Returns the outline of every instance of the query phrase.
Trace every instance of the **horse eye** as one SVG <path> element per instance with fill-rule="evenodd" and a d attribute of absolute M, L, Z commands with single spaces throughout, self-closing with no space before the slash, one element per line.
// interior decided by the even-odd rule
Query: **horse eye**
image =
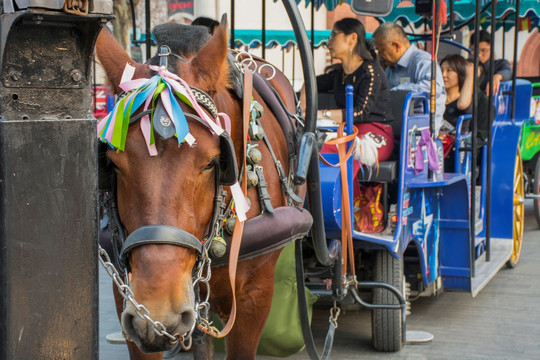
<path fill-rule="evenodd" d="M 206 167 L 202 170 L 205 171 L 212 170 L 218 163 L 218 159 L 217 157 L 213 159 L 205 166 Z"/>

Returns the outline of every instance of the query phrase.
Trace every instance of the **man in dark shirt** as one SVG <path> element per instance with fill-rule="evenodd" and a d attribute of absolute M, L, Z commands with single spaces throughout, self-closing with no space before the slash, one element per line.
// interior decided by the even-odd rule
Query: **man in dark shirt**
<path fill-rule="evenodd" d="M 478 60 L 483 64 L 485 71 L 483 79 L 480 84 L 480 89 L 486 93 L 489 89 L 489 62 L 491 47 L 491 34 L 485 30 L 480 30 L 479 33 Z M 507 81 L 511 79 L 512 75 L 512 69 L 509 62 L 504 59 L 494 59 L 493 94 L 497 93 L 499 89 L 501 81 Z M 474 52 L 475 33 L 472 33 L 470 40 L 470 47 Z"/>

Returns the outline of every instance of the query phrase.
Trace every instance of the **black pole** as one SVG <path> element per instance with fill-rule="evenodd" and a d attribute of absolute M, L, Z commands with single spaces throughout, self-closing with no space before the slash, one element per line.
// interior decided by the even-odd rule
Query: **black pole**
<path fill-rule="evenodd" d="M 262 48 L 262 59 L 266 59 L 266 11 L 266 0 L 262 0 Z"/>
<path fill-rule="evenodd" d="M 151 37 L 151 17 L 150 0 L 145 0 L 145 25 L 146 37 L 145 41 L 146 49 L 146 60 L 147 60 L 151 58 L 151 48 L 152 44 Z"/>
<path fill-rule="evenodd" d="M 506 35 L 505 37 L 506 23 L 506 16 L 503 20 L 503 32 L 502 49 L 502 58 L 506 58 L 505 53 L 506 46 L 505 42 Z"/>
<path fill-rule="evenodd" d="M 492 129 L 493 121 L 492 111 L 493 107 L 493 91 L 494 61 L 495 45 L 496 19 L 496 1 L 492 1 L 491 6 L 491 36 L 490 40 L 491 44 L 491 48 L 489 62 L 489 70 L 488 79 L 489 83 L 488 104 L 488 129 Z M 491 168 L 492 154 L 490 150 L 487 154 L 486 179 L 486 215 L 485 213 L 486 221 L 486 228 L 485 232 L 486 236 L 486 261 L 491 261 L 491 252 L 490 248 L 491 242 L 491 177 Z M 488 131 L 488 149 L 491 150 L 492 136 L 491 131 Z"/>
<path fill-rule="evenodd" d="M 312 55 L 314 55 L 314 51 L 315 45 L 314 47 L 315 42 L 314 27 L 315 11 L 314 4 L 315 1 L 312 1 L 311 4 L 311 49 Z"/>
<path fill-rule="evenodd" d="M 292 73 L 293 85 L 294 87 L 295 71 L 295 51 L 296 47 L 293 43 L 292 48 Z"/>
<path fill-rule="evenodd" d="M 477 171 L 476 166 L 476 155 L 477 151 L 476 146 L 476 139 L 477 125 L 475 119 L 477 119 L 478 109 L 478 80 L 477 76 L 479 63 L 478 54 L 480 19 L 481 12 L 480 9 L 480 1 L 476 1 L 476 6 L 474 28 L 474 45 L 473 49 L 474 53 L 474 68 L 473 73 L 475 74 L 473 84 L 473 97 L 472 130 L 473 134 L 472 139 L 472 154 L 471 177 L 471 202 L 469 218 L 470 246 L 471 278 L 475 277 L 475 270 L 476 248 L 475 244 L 476 206 L 476 175 Z"/>
<path fill-rule="evenodd" d="M 281 69 L 284 74 L 285 72 L 285 51 L 282 46 L 281 50 L 282 56 L 282 64 Z"/>
<path fill-rule="evenodd" d="M 138 40 L 136 36 L 136 21 L 135 10 L 133 2 L 133 0 L 130 0 L 129 3 L 131 16 L 132 24 L 132 43 L 133 45 L 138 44 L 137 42 Z"/>
<path fill-rule="evenodd" d="M 320 263 L 325 266 L 333 266 L 335 258 L 331 257 L 327 246 L 324 225 L 324 216 L 322 206 L 322 200 L 319 169 L 318 152 L 313 144 L 315 137 L 316 118 L 318 105 L 317 102 L 317 89 L 313 59 L 313 55 L 309 50 L 309 45 L 305 28 L 296 4 L 294 0 L 282 0 L 294 30 L 301 57 L 303 73 L 305 82 L 304 86 L 306 97 L 306 105 L 304 133 L 301 140 L 300 151 L 306 150 L 306 156 L 309 160 L 307 172 L 307 190 L 309 209 L 314 219 L 312 230 L 313 243 L 317 258 Z M 300 170 L 300 164 L 299 164 L 295 182 L 300 178 L 299 174 Z M 310 148 L 303 149 L 303 144 L 311 144 Z"/>
<path fill-rule="evenodd" d="M 515 106 L 516 100 L 515 96 L 516 92 L 516 87 L 517 65 L 518 67 L 517 60 L 518 41 L 519 27 L 519 20 L 520 4 L 520 0 L 516 0 L 516 11 L 515 15 L 514 36 L 513 59 L 512 85 L 512 91 L 511 97 L 512 95 L 511 114 L 511 120 L 514 121 L 515 119 Z"/>
<path fill-rule="evenodd" d="M 432 39 L 431 62 L 431 73 L 430 96 L 430 122 L 429 126 L 431 135 L 434 137 L 436 117 L 436 77 L 437 61 L 436 46 L 438 39 L 437 40 L 438 18 L 438 13 L 440 6 L 440 0 L 435 0 L 432 7 L 433 12 Z M 433 171 L 428 168 L 428 179 L 433 179 Z"/>
<path fill-rule="evenodd" d="M 230 48 L 233 49 L 234 49 L 235 45 L 235 0 L 231 0 L 231 11 L 230 9 L 231 15 L 231 22 L 230 27 L 231 31 L 230 38 Z"/>
<path fill-rule="evenodd" d="M 449 4 L 450 16 L 450 35 L 453 41 L 454 39 L 454 0 L 450 0 Z"/>

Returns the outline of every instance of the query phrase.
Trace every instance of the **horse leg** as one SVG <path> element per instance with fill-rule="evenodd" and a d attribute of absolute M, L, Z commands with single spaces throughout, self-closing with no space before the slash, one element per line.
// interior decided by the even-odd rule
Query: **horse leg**
<path fill-rule="evenodd" d="M 238 265 L 236 288 L 237 313 L 235 323 L 231 331 L 226 338 L 226 359 L 243 360 L 254 360 L 261 335 L 271 307 L 274 283 L 274 269 L 281 250 L 280 250 L 241 262 Z M 229 315 L 231 300 L 229 291 L 223 291 L 223 285 L 227 282 L 223 281 L 218 285 L 222 287 L 221 291 L 213 288 L 210 294 L 229 294 L 229 299 L 213 299 L 212 304 L 217 306 L 217 312 L 222 319 Z M 228 274 L 217 274 L 214 270 L 212 277 L 228 280 Z M 224 267 L 218 269 L 223 272 Z M 220 306 L 227 303 L 227 307 Z"/>
<path fill-rule="evenodd" d="M 141 352 L 135 343 L 131 341 L 127 340 L 126 343 L 130 356 L 130 360 L 163 360 L 163 353 L 158 353 L 148 354 Z M 113 282 L 113 292 L 115 300 L 117 315 L 120 321 L 123 310 L 123 298 L 120 294 L 115 284 Z"/>

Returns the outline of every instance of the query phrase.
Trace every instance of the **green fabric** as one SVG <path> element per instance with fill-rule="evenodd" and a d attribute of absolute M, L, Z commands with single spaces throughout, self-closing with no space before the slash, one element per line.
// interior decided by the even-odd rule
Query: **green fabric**
<path fill-rule="evenodd" d="M 263 355 L 279 357 L 286 357 L 294 354 L 302 350 L 305 346 L 301 326 L 298 305 L 295 269 L 295 245 L 294 242 L 284 248 L 276 264 L 274 280 L 274 290 L 271 310 L 261 337 L 257 351 L 257 355 Z M 309 315 L 311 322 L 312 310 L 312 305 L 316 302 L 316 297 L 306 287 L 306 295 L 308 303 Z M 224 344 L 223 339 L 214 339 L 214 352 L 224 352 Z M 214 321 L 219 328 L 223 328 L 218 318 L 214 316 Z"/>
<path fill-rule="evenodd" d="M 260 355 L 266 355 L 280 357 L 284 357 L 292 355 L 302 350 L 305 346 L 302 331 L 298 306 L 296 277 L 295 270 L 295 244 L 291 243 L 284 248 L 277 262 L 274 280 L 275 284 L 271 310 L 260 340 L 257 352 Z M 308 303 L 309 315 L 311 322 L 312 306 L 316 300 L 316 296 L 314 295 L 306 288 L 306 295 Z"/>
<path fill-rule="evenodd" d="M 528 161 L 532 159 L 536 153 L 540 151 L 540 125 L 534 124 L 524 124 L 522 129 L 521 146 L 521 153 L 523 161 Z"/>

